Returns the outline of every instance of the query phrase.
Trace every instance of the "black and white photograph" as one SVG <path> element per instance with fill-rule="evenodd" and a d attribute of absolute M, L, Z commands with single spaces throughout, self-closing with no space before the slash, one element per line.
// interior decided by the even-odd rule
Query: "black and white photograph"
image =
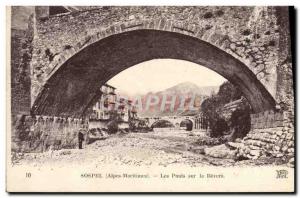
<path fill-rule="evenodd" d="M 8 192 L 219 192 L 280 192 L 291 193 L 295 191 L 295 95 L 295 69 L 293 53 L 295 10 L 292 6 L 100 6 L 29 6 L 6 6 L 7 25 L 7 106 L 6 187 Z"/>

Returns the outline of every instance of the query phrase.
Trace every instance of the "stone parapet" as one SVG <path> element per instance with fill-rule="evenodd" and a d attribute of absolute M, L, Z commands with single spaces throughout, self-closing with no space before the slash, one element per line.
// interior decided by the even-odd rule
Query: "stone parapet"
<path fill-rule="evenodd" d="M 79 129 L 87 127 L 87 123 L 81 119 L 70 118 L 66 118 L 43 116 L 35 116 L 35 117 L 23 115 L 19 116 L 17 122 L 14 124 L 12 134 L 12 151 L 19 152 L 43 152 L 49 150 L 56 150 L 64 148 L 76 148 L 78 145 L 78 135 Z"/>

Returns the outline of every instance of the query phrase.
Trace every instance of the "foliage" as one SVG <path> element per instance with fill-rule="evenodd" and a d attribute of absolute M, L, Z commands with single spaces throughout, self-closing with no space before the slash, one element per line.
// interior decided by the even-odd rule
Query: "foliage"
<path fill-rule="evenodd" d="M 130 131 L 137 131 L 138 126 L 139 124 L 139 120 L 134 119 L 130 119 L 129 122 L 129 127 Z"/>
<path fill-rule="evenodd" d="M 246 101 L 242 101 L 244 102 L 239 106 L 239 108 L 235 110 L 232 114 L 230 121 L 231 122 L 231 126 L 230 126 L 233 130 L 232 134 L 231 135 L 231 139 L 234 140 L 238 138 L 242 138 L 246 136 L 246 134 L 250 131 L 251 125 L 250 110 L 251 112 L 250 106 Z"/>
<path fill-rule="evenodd" d="M 108 133 L 112 134 L 113 133 L 117 133 L 119 128 L 118 127 L 119 124 L 122 120 L 121 116 L 119 115 L 117 111 L 111 111 L 110 114 L 110 121 L 107 126 L 108 130 Z"/>
<path fill-rule="evenodd" d="M 198 144 L 196 145 L 203 146 L 213 146 L 223 144 L 227 141 L 225 137 L 223 136 L 218 138 L 214 138 L 206 136 L 201 137 L 200 139 L 198 139 L 196 143 Z"/>
<path fill-rule="evenodd" d="M 107 126 L 108 130 L 109 135 L 110 134 L 117 133 L 119 128 L 118 127 L 118 122 L 114 120 L 113 120 L 109 122 Z"/>
<path fill-rule="evenodd" d="M 251 109 L 241 109 L 235 112 L 233 116 L 235 116 L 231 120 L 232 125 L 226 122 L 224 118 L 222 118 L 221 114 L 221 110 L 225 104 L 239 99 L 243 96 L 240 90 L 229 82 L 224 82 L 220 87 L 218 93 L 213 95 L 208 98 L 202 103 L 201 108 L 202 112 L 207 116 L 211 132 L 210 136 L 215 137 L 219 137 L 225 134 L 223 132 L 229 131 L 231 127 L 235 127 L 235 129 L 239 131 L 242 130 L 246 130 L 247 132 L 248 122 L 250 122 L 250 116 L 248 120 L 247 114 L 248 115 Z"/>
<path fill-rule="evenodd" d="M 211 125 L 211 137 L 219 137 L 224 135 L 224 132 L 229 130 L 229 127 L 226 121 L 224 121 L 226 120 L 220 117 L 217 117 L 217 119 L 216 117 L 214 121 L 213 119 L 213 125 Z"/>
<path fill-rule="evenodd" d="M 222 119 L 220 115 L 219 110 L 223 105 L 223 101 L 217 96 L 219 95 L 214 95 L 209 98 L 205 100 L 202 104 L 202 110 L 205 116 L 206 115 L 207 116 L 209 124 L 211 131 L 211 137 L 218 137 L 222 136 L 225 131 L 228 130 L 228 126 L 224 119 Z"/>
<path fill-rule="evenodd" d="M 217 94 L 220 100 L 222 101 L 219 101 L 223 104 L 229 103 L 229 102 L 237 100 L 241 98 L 242 96 L 242 92 L 235 86 L 229 82 L 227 82 L 229 81 L 225 82 L 220 86 L 218 94 Z"/>

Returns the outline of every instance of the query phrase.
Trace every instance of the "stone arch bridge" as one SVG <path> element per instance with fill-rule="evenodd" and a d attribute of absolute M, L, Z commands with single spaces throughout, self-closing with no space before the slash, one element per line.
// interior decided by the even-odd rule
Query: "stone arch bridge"
<path fill-rule="evenodd" d="M 138 63 L 154 59 L 179 59 L 193 62 L 208 68 L 218 73 L 240 88 L 240 89 L 251 105 L 253 112 L 253 132 L 256 126 L 267 126 L 256 122 L 267 122 L 270 127 L 279 127 L 293 123 L 293 101 L 292 62 L 289 35 L 289 7 L 187 7 L 166 6 L 156 7 L 65 7 L 61 13 L 53 12 L 54 7 L 12 7 L 12 25 L 11 29 L 12 41 L 12 116 L 20 114 L 68 117 L 82 117 L 88 108 L 99 96 L 98 88 L 120 72 Z"/>
<path fill-rule="evenodd" d="M 176 127 L 180 127 L 181 123 L 185 121 L 187 121 L 191 122 L 193 131 L 195 129 L 207 129 L 207 124 L 204 122 L 206 122 L 203 117 L 204 116 L 199 117 L 201 116 L 165 116 L 161 117 L 154 117 L 144 118 L 147 120 L 148 124 L 148 126 L 152 126 L 159 121 L 167 121 L 174 125 Z"/>

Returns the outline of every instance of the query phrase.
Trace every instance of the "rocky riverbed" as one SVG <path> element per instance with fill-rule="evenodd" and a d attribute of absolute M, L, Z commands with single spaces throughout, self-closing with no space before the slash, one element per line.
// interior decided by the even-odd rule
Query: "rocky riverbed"
<path fill-rule="evenodd" d="M 281 164 L 281 160 L 268 158 L 257 160 L 237 160 L 229 156 L 235 151 L 226 151 L 222 153 L 222 157 L 218 157 L 215 149 L 200 147 L 197 144 L 197 140 L 204 138 L 204 133 L 190 132 L 181 130 L 173 131 L 158 131 L 147 133 L 139 133 L 119 134 L 113 135 L 104 140 L 100 140 L 88 145 L 84 145 L 84 150 L 74 149 L 53 150 L 42 153 L 31 153 L 19 154 L 13 162 L 15 166 L 24 165 L 35 167 L 42 167 L 46 165 L 53 167 L 69 167 L 78 166 L 95 168 L 103 166 L 112 165 L 147 166 L 161 166 L 165 167 L 173 165 L 188 165 L 192 167 L 209 166 L 251 166 L 264 165 Z M 216 149 L 223 152 L 226 148 L 221 145 Z"/>

